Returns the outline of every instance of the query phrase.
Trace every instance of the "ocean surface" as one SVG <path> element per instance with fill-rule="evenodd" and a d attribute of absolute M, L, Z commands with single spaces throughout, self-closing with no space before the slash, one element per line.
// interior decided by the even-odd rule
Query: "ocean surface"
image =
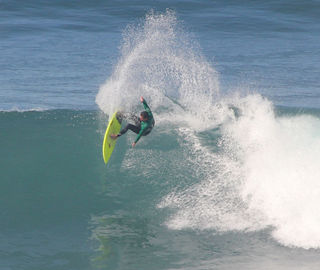
<path fill-rule="evenodd" d="M 99 269 L 122 270 L 320 270 L 320 86 L 320 1 L 228 1 L 190 0 L 152 1 L 140 0 L 98 1 L 0 0 L 0 266 L 0 270 L 90 270 Z M 118 139 L 116 148 L 107 166 L 102 162 L 102 141 L 109 117 L 116 109 L 137 114 L 144 109 L 138 99 L 144 97 L 153 111 L 156 125 L 151 134 L 141 139 L 135 148 L 130 147 L 136 136 L 130 132 Z"/>

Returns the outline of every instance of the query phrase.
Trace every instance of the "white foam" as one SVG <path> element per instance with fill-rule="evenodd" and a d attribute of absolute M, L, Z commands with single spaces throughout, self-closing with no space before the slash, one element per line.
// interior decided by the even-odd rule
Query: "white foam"
<path fill-rule="evenodd" d="M 32 111 L 40 112 L 50 110 L 47 108 L 36 107 L 32 108 L 25 108 L 13 107 L 9 109 L 4 109 L 0 110 L 2 112 L 34 112 Z"/>
<path fill-rule="evenodd" d="M 248 97 L 243 103 L 239 104 L 243 114 L 237 121 L 227 126 L 224 132 L 233 144 L 238 144 L 238 148 L 233 151 L 242 162 L 242 166 L 245 179 L 242 192 L 243 199 L 248 205 L 250 209 L 257 210 L 265 216 L 268 224 L 274 227 L 273 236 L 283 244 L 307 248 L 314 247 L 320 247 L 320 211 L 317 211 L 317 206 L 320 202 L 320 169 L 318 164 L 320 145 L 320 119 L 308 115 L 275 118 L 270 102 L 256 97 Z"/>
<path fill-rule="evenodd" d="M 320 201 L 320 169 L 318 164 L 320 147 L 320 119 L 307 115 L 284 117 L 275 117 L 271 102 L 258 95 L 248 95 L 248 96 L 234 100 L 233 107 L 238 109 L 239 117 L 230 118 L 221 125 L 221 131 L 222 137 L 219 144 L 220 150 L 213 152 L 208 148 L 201 145 L 195 134 L 191 137 L 185 136 L 188 142 L 186 146 L 191 147 L 194 165 L 200 172 L 200 182 L 181 192 L 173 192 L 163 199 L 158 207 L 172 207 L 178 211 L 166 222 L 170 228 L 177 229 L 186 228 L 203 229 L 253 231 L 271 227 L 273 237 L 283 245 L 307 248 L 320 248 L 320 212 L 318 208 Z"/>

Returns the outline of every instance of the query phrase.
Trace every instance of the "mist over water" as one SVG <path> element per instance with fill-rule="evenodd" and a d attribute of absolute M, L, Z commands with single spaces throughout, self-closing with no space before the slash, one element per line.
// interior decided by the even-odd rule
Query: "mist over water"
<path fill-rule="evenodd" d="M 129 26 L 125 32 L 121 56 L 110 78 L 101 87 L 96 99 L 99 108 L 109 115 L 115 110 L 137 111 L 139 105 L 138 96 L 144 96 L 154 112 L 159 132 L 168 129 L 167 122 L 172 124 L 166 132 L 171 136 L 178 134 L 180 148 L 173 162 L 181 167 L 192 168 L 192 176 L 195 181 L 181 190 L 174 189 L 163 197 L 157 207 L 164 208 L 172 208 L 174 212 L 165 223 L 169 228 L 178 230 L 187 228 L 225 232 L 230 231 L 257 231 L 269 228 L 273 238 L 283 245 L 307 248 L 318 248 L 320 244 L 320 215 L 317 210 L 320 191 L 318 182 L 320 171 L 317 165 L 317 157 L 320 145 L 320 121 L 318 117 L 309 115 L 276 115 L 272 102 L 258 94 L 241 94 L 235 93 L 226 97 L 219 93 L 219 75 L 201 53 L 201 49 L 186 32 L 176 19 L 175 13 L 169 10 L 162 14 L 149 13 L 143 22 L 137 25 Z M 151 158 L 154 169 L 164 169 L 169 166 L 166 162 L 158 163 L 155 158 Z M 170 181 L 174 182 L 175 175 L 172 171 Z"/>
<path fill-rule="evenodd" d="M 205 59 L 198 49 L 198 45 L 189 38 L 177 21 L 174 12 L 168 10 L 165 14 L 148 13 L 144 22 L 136 26 L 129 26 L 125 32 L 122 47 L 122 53 L 113 73 L 107 81 L 101 88 L 96 98 L 96 102 L 103 111 L 109 115 L 116 109 L 131 111 L 135 109 L 139 96 L 144 96 L 156 113 L 175 115 L 175 121 L 184 114 L 183 121 L 189 117 L 199 120 L 205 124 L 209 124 L 215 117 L 211 109 L 219 93 L 219 85 L 217 72 Z"/>

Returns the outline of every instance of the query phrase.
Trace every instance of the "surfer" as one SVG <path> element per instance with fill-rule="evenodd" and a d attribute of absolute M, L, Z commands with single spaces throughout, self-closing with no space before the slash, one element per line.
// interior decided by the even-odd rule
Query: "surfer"
<path fill-rule="evenodd" d="M 154 120 L 153 115 L 149 107 L 143 97 L 141 95 L 140 100 L 142 104 L 143 102 L 143 104 L 145 111 L 141 111 L 139 119 L 136 115 L 134 118 L 135 125 L 131 124 L 127 124 L 127 126 L 121 130 L 119 134 L 113 134 L 109 136 L 113 139 L 115 139 L 126 133 L 129 129 L 135 133 L 138 134 L 135 141 L 132 143 L 132 147 L 134 147 L 141 137 L 141 136 L 145 136 L 149 134 L 154 126 L 155 125 L 155 121 Z"/>

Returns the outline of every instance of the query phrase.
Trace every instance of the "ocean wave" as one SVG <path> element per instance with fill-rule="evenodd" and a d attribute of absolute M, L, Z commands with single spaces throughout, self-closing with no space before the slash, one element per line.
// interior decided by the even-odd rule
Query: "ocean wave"
<path fill-rule="evenodd" d="M 52 110 L 52 109 L 40 107 L 28 108 L 23 108 L 13 107 L 9 109 L 0 109 L 0 112 L 32 112 L 36 111 L 37 112 L 41 112 L 45 111 Z"/>
<path fill-rule="evenodd" d="M 111 76 L 100 89 L 96 101 L 102 111 L 110 115 L 114 111 L 119 108 L 129 111 L 138 111 L 138 98 L 141 94 L 148 100 L 155 113 L 157 126 L 164 127 L 169 123 L 179 139 L 179 148 L 175 149 L 174 159 L 167 159 L 155 149 L 150 149 L 146 159 L 140 160 L 139 164 L 151 163 L 151 170 L 162 168 L 168 170 L 179 171 L 188 168 L 189 176 L 183 174 L 187 181 L 177 177 L 175 188 L 167 193 L 158 205 L 159 208 L 171 208 L 175 213 L 165 222 L 170 229 L 192 228 L 197 230 L 230 231 L 257 231 L 271 227 L 272 237 L 284 245 L 308 248 L 319 248 L 320 244 L 319 216 L 315 208 L 320 196 L 318 181 L 320 174 L 317 164 L 317 157 L 320 145 L 319 141 L 320 119 L 316 116 L 302 114 L 286 116 L 276 114 L 274 106 L 270 100 L 258 94 L 242 94 L 234 93 L 226 97 L 219 93 L 219 76 L 213 67 L 203 56 L 200 49 L 179 24 L 174 13 L 168 10 L 165 14 L 149 13 L 142 24 L 128 27 L 124 37 L 121 56 Z M 122 164 L 132 169 L 130 164 L 138 162 L 136 155 L 127 155 Z M 171 185 L 175 185 L 175 173 L 170 171 L 170 175 Z M 216 132 L 215 139 L 201 139 L 201 137 L 210 138 L 211 132 Z M 156 162 L 155 157 L 161 158 L 162 162 Z M 181 189 L 181 183 L 186 184 Z"/>

